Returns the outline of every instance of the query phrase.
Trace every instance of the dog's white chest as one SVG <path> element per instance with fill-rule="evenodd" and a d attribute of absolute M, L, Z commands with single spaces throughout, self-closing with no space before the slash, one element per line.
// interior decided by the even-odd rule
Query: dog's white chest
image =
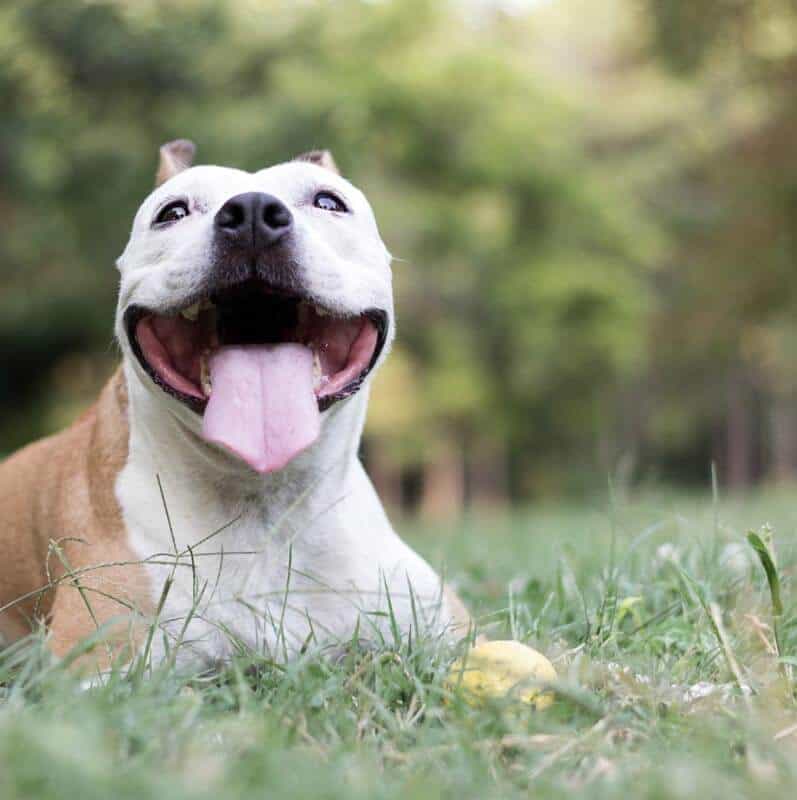
<path fill-rule="evenodd" d="M 349 465 L 344 483 L 330 483 L 336 488 L 296 493 L 289 484 L 273 486 L 270 493 L 260 494 L 236 479 L 208 481 L 202 470 L 184 460 L 185 446 L 172 451 L 176 461 L 159 465 L 152 455 L 163 451 L 148 438 L 141 441 L 134 425 L 130 461 L 118 478 L 117 488 L 131 547 L 146 563 L 153 582 L 153 604 L 157 606 L 168 580 L 168 590 L 159 621 L 170 647 L 178 647 L 180 661 L 198 657 L 209 662 L 226 659 L 234 650 L 250 648 L 278 659 L 293 656 L 305 646 L 345 643 L 356 629 L 365 640 L 391 639 L 392 620 L 405 635 L 412 629 L 441 630 L 447 620 L 441 604 L 441 582 L 433 570 L 395 535 L 359 462 Z M 156 636 L 156 657 L 164 655 L 167 646 Z M 169 441 L 168 429 L 160 432 Z"/>

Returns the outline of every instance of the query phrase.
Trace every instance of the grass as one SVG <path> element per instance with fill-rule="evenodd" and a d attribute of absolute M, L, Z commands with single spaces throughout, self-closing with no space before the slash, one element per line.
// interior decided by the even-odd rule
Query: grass
<path fill-rule="evenodd" d="M 519 638 L 550 655 L 561 678 L 556 705 L 542 714 L 496 704 L 474 710 L 446 688 L 443 680 L 454 651 L 434 641 L 417 641 L 377 650 L 350 649 L 340 661 L 328 662 L 312 653 L 287 666 L 272 665 L 252 654 L 242 655 L 216 675 L 181 674 L 173 668 L 120 671 L 92 690 L 81 689 L 72 673 L 50 660 L 37 639 L 0 656 L 0 798 L 17 798 L 327 798 L 501 798 L 528 797 L 684 798 L 793 797 L 797 791 L 797 721 L 792 670 L 797 664 L 797 588 L 792 580 L 797 562 L 797 495 L 769 493 L 733 502 L 673 494 L 585 507 L 544 507 L 500 518 L 470 519 L 456 526 L 401 526 L 408 538 L 449 576 L 492 638 Z"/>

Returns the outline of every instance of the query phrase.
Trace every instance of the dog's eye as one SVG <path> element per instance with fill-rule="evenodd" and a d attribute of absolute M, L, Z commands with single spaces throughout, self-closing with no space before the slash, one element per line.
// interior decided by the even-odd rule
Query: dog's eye
<path fill-rule="evenodd" d="M 323 191 L 316 194 L 314 201 L 314 206 L 325 211 L 344 212 L 348 212 L 348 209 L 342 200 L 330 191 Z"/>
<path fill-rule="evenodd" d="M 188 216 L 190 213 L 187 203 L 181 199 L 168 204 L 161 209 L 154 220 L 154 224 L 163 224 L 177 222 Z"/>

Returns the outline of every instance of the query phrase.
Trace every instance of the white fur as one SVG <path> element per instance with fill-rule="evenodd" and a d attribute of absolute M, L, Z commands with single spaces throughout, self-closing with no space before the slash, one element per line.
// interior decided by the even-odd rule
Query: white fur
<path fill-rule="evenodd" d="M 387 594 L 402 635 L 416 626 L 443 631 L 450 620 L 438 575 L 395 534 L 357 455 L 367 404 L 368 385 L 323 413 L 320 439 L 280 472 L 261 477 L 239 460 L 199 437 L 201 418 L 152 383 L 132 353 L 123 324 L 124 310 L 133 303 L 158 311 L 179 307 L 194 296 L 209 268 L 214 214 L 232 195 L 261 190 L 280 198 L 293 212 L 298 256 L 306 276 L 308 294 L 340 313 L 356 314 L 377 307 L 389 313 L 388 346 L 394 331 L 390 257 L 379 236 L 371 208 L 360 191 L 332 172 L 306 162 L 291 162 L 253 173 L 211 166 L 190 168 L 168 181 L 145 200 L 134 221 L 131 238 L 118 264 L 121 274 L 116 330 L 123 352 L 129 395 L 130 443 L 128 460 L 115 487 L 134 552 L 149 560 L 156 604 L 168 575 L 175 576 L 160 618 L 173 643 L 179 638 L 189 610 L 196 608 L 177 657 L 215 661 L 227 657 L 235 638 L 276 658 L 293 657 L 313 633 L 315 644 L 345 641 L 358 626 L 363 639 L 390 638 Z M 186 199 L 192 215 L 165 229 L 153 230 L 149 225 L 160 207 L 174 199 Z M 327 187 L 343 197 L 352 213 L 343 216 L 314 208 L 314 195 Z M 165 655 L 160 636 L 154 642 L 156 659 Z M 157 481 L 162 483 L 166 508 Z"/>

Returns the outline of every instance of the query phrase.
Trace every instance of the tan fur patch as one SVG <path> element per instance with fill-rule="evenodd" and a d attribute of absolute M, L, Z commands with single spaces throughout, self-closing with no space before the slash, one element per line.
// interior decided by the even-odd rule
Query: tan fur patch
<path fill-rule="evenodd" d="M 193 142 L 186 139 L 179 139 L 165 143 L 161 147 L 159 153 L 159 164 L 156 176 L 156 187 L 192 165 L 195 154 L 196 148 Z"/>
<path fill-rule="evenodd" d="M 50 627 L 52 651 L 63 657 L 73 646 L 113 620 L 102 660 L 115 656 L 129 643 L 131 624 L 152 612 L 149 578 L 130 548 L 114 489 L 116 477 L 126 461 L 128 448 L 127 396 L 124 377 L 120 368 L 103 390 L 97 403 L 67 430 L 26 447 L 0 464 L 0 635 L 9 642 L 28 634 L 32 626 L 43 621 Z M 139 625 L 133 624 L 133 639 L 137 639 Z"/>
<path fill-rule="evenodd" d="M 474 623 L 466 607 L 456 592 L 447 584 L 445 584 L 443 591 L 446 602 L 451 613 L 454 625 L 453 630 L 457 635 L 464 636 L 474 627 Z"/>
<path fill-rule="evenodd" d="M 311 150 L 295 157 L 294 161 L 304 161 L 315 164 L 329 170 L 334 173 L 340 175 L 339 169 L 331 153 L 327 150 Z"/>

